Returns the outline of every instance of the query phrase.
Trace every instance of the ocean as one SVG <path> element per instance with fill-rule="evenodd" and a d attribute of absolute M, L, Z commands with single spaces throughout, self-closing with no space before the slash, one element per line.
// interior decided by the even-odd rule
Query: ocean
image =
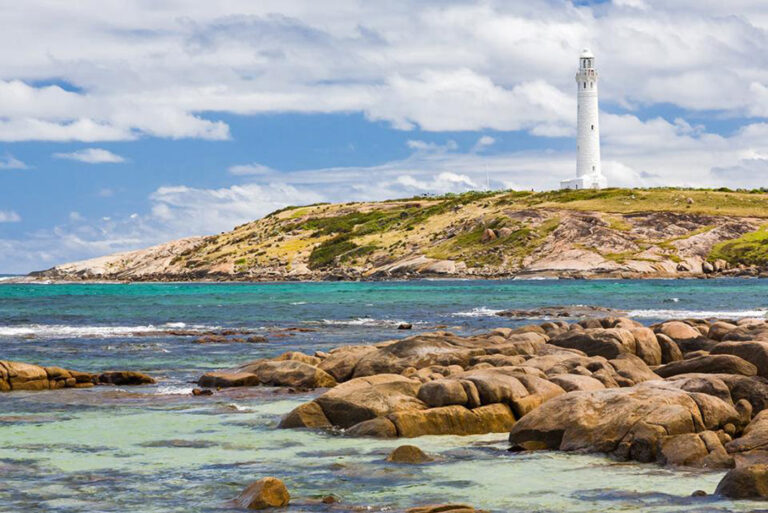
<path fill-rule="evenodd" d="M 678 470 L 612 460 L 598 455 L 550 453 L 508 454 L 505 434 L 464 437 L 425 437 L 404 441 L 354 439 L 335 433 L 274 429 L 282 415 L 316 395 L 262 387 L 225 390 L 209 397 L 192 397 L 194 382 L 202 373 L 293 350 L 311 353 L 345 344 L 370 343 L 442 328 L 462 335 L 540 321 L 498 317 L 498 310 L 558 305 L 597 305 L 622 309 L 647 325 L 666 318 L 766 316 L 768 305 L 768 280 L 713 279 L 709 280 L 585 281 L 434 281 L 335 283 L 0 284 L 0 358 L 91 371 L 126 369 L 151 373 L 157 385 L 0 394 L 0 511 L 199 512 L 232 511 L 227 502 L 251 481 L 269 475 L 284 479 L 294 499 L 287 511 L 392 511 L 420 504 L 455 501 L 494 511 L 751 511 L 755 504 L 711 497 L 690 499 L 693 490 L 713 491 L 724 472 Z M 383 459 L 394 446 L 412 442 L 439 459 L 433 464 L 414 467 L 386 464 Z M 198 344 L 190 333 L 234 328 L 266 337 L 265 343 Z M 318 499 L 332 493 L 342 501 L 332 506 L 317 503 Z M 396 329 L 401 321 L 414 324 L 411 332 Z"/>

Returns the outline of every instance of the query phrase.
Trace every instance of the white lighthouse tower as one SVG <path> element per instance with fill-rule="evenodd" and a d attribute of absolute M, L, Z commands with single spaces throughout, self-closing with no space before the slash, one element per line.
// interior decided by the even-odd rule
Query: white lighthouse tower
<path fill-rule="evenodd" d="M 600 144 L 598 110 L 598 74 L 595 68 L 595 58 L 590 50 L 584 49 L 581 54 L 579 61 L 579 69 L 576 75 L 578 107 L 577 118 L 577 126 L 578 132 L 577 139 L 578 149 L 577 172 L 577 178 L 561 181 L 561 189 L 599 189 L 607 187 L 607 181 L 601 171 Z"/>

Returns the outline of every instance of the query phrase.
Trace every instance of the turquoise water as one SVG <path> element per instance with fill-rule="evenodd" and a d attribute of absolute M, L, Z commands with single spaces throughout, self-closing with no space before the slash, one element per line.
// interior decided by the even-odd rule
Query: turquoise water
<path fill-rule="evenodd" d="M 358 507 L 371 507 L 370 511 L 388 511 L 429 502 L 462 501 L 495 511 L 752 511 L 754 504 L 688 497 L 694 489 L 712 492 L 723 473 L 701 473 L 614 462 L 599 456 L 550 453 L 510 454 L 503 434 L 474 437 L 424 437 L 411 441 L 439 458 L 436 463 L 415 468 L 384 463 L 385 454 L 400 442 L 349 438 L 336 434 L 273 429 L 283 414 L 314 396 L 269 388 L 231 389 L 209 397 L 191 397 L 192 382 L 204 371 L 296 349 L 310 353 L 342 344 L 373 342 L 413 334 L 395 329 L 401 321 L 413 322 L 415 332 L 441 328 L 464 334 L 533 321 L 505 319 L 493 314 L 500 309 L 586 303 L 621 308 L 647 324 L 666 317 L 709 316 L 732 317 L 766 315 L 768 282 L 756 280 L 670 281 L 439 281 L 364 283 L 60 285 L 0 285 L 0 358 L 90 370 L 130 368 L 150 373 L 158 379 L 158 385 L 130 388 L 101 387 L 93 389 L 0 394 L 0 511 L 113 512 L 231 511 L 227 503 L 250 481 L 269 474 L 286 480 L 295 502 L 287 511 L 330 511 L 316 499 L 332 493 L 343 499 L 332 511 L 353 511 Z M 194 337 L 173 335 L 168 330 L 203 331 L 237 327 L 267 337 L 266 344 L 195 344 Z"/>

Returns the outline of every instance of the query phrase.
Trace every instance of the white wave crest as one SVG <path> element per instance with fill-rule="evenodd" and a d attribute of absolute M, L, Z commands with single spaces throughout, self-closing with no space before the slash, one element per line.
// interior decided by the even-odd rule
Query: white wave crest
<path fill-rule="evenodd" d="M 662 309 L 640 309 L 628 311 L 628 317 L 633 318 L 668 319 L 703 318 L 752 318 L 750 317 L 764 318 L 768 316 L 768 309 L 740 310 L 684 310 Z"/>
<path fill-rule="evenodd" d="M 323 319 L 321 324 L 332 326 L 372 326 L 395 327 L 405 323 L 416 325 L 421 323 L 408 321 L 388 319 L 379 319 L 367 317 L 360 317 L 360 318 L 340 320 L 336 319 Z"/>
<path fill-rule="evenodd" d="M 0 326 L 0 337 L 13 337 L 68 338 L 90 338 L 97 337 L 101 338 L 122 337 L 127 337 L 149 333 L 162 333 L 169 330 L 183 328 L 192 331 L 198 331 L 215 330 L 220 328 L 209 326 L 188 326 L 184 323 L 169 323 L 159 326 L 150 325 L 142 326 L 84 326 L 29 324 L 10 326 Z"/>
<path fill-rule="evenodd" d="M 470 311 L 458 312 L 452 314 L 453 316 L 458 317 L 486 317 L 495 316 L 504 310 L 497 310 L 488 308 L 483 306 L 483 307 L 474 308 Z"/>
<path fill-rule="evenodd" d="M 167 385 L 158 387 L 156 393 L 159 395 L 191 395 L 192 393 L 193 387 L 191 386 Z"/>

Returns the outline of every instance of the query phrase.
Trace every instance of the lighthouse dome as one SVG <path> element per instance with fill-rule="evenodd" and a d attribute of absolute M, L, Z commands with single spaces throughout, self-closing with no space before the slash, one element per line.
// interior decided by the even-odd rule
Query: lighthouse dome
<path fill-rule="evenodd" d="M 590 49 L 586 48 L 582 50 L 581 54 L 581 58 L 594 58 L 594 55 Z"/>

